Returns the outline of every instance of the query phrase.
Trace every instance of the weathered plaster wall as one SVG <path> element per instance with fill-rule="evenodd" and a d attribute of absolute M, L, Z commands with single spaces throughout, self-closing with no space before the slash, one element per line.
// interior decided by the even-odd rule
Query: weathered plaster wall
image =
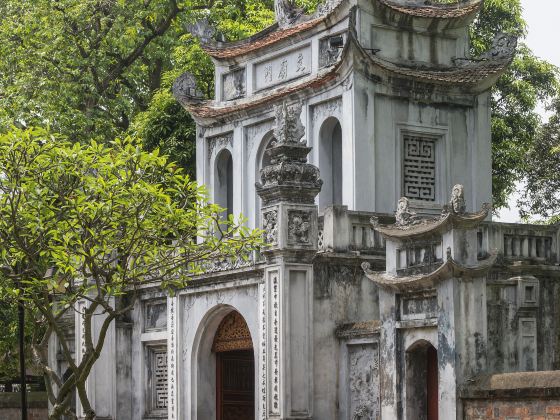
<path fill-rule="evenodd" d="M 532 277 L 538 281 L 538 301 L 533 304 L 527 304 L 523 302 L 523 289 L 520 285 L 520 277 L 516 276 L 509 277 L 507 273 L 494 273 L 494 279 L 489 282 L 487 299 L 488 313 L 488 367 L 490 372 L 513 372 L 521 370 L 554 370 L 560 368 L 559 340 L 560 334 L 560 284 L 557 279 L 545 275 Z M 521 340 L 522 332 L 520 328 L 520 319 L 534 319 L 536 323 L 536 332 L 535 346 L 525 351 L 532 360 L 528 365 L 534 368 L 529 369 L 523 358 L 523 346 Z M 528 276 L 532 272 L 531 268 L 527 267 L 522 273 Z"/>
<path fill-rule="evenodd" d="M 479 209 L 483 202 L 491 202 L 491 179 L 487 174 L 491 164 L 484 154 L 487 150 L 483 146 L 488 137 L 486 123 L 479 114 L 479 107 L 458 107 L 413 103 L 406 100 L 377 94 L 373 105 L 375 114 L 373 126 L 374 138 L 375 175 L 373 183 L 368 183 L 375 191 L 375 211 L 380 212 L 392 213 L 399 198 L 403 195 L 402 186 L 402 132 L 427 134 L 438 138 L 436 145 L 436 199 L 434 203 L 417 203 L 413 205 L 426 212 L 436 212 L 437 207 L 448 201 L 448 194 L 454 184 L 459 183 L 464 185 L 467 199 L 468 211 Z M 366 208 L 371 211 L 371 206 Z"/>
<path fill-rule="evenodd" d="M 333 260 L 327 263 L 322 259 L 314 264 L 314 295 L 313 314 L 314 318 L 313 329 L 314 338 L 313 342 L 314 348 L 314 418 L 321 419 L 332 419 L 339 418 L 339 411 L 338 388 L 348 386 L 341 382 L 340 374 L 342 370 L 341 363 L 347 363 L 342 358 L 340 352 L 340 341 L 335 335 L 336 328 L 343 323 L 357 321 L 366 321 L 379 319 L 378 294 L 376 286 L 363 275 L 359 266 L 359 261 L 351 261 L 345 262 Z"/>

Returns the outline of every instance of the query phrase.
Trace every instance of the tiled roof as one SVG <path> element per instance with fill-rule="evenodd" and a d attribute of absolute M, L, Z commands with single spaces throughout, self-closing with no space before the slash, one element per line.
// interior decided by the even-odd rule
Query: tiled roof
<path fill-rule="evenodd" d="M 222 45 L 207 45 L 202 48 L 211 56 L 215 58 L 224 59 L 235 57 L 270 46 L 294 35 L 308 30 L 315 27 L 325 20 L 325 17 L 322 17 L 301 23 L 285 29 L 266 30 L 262 33 L 250 38 L 245 42 L 230 44 L 232 43 L 225 43 Z"/>
<path fill-rule="evenodd" d="M 307 89 L 315 89 L 320 87 L 337 77 L 338 66 L 335 66 L 329 71 L 318 76 L 293 84 L 282 87 L 272 91 L 268 91 L 243 100 L 236 101 L 231 103 L 226 106 L 216 106 L 213 101 L 208 101 L 204 103 L 187 106 L 187 110 L 195 117 L 206 119 L 218 118 L 231 113 L 236 113 L 246 111 L 258 107 L 263 104 L 267 103 L 271 103 L 276 100 Z"/>
<path fill-rule="evenodd" d="M 461 67 L 452 67 L 448 69 L 436 69 L 410 68 L 397 66 L 386 63 L 382 63 L 376 60 L 375 63 L 388 70 L 400 75 L 434 83 L 450 85 L 460 84 L 469 85 L 474 84 L 483 80 L 504 70 L 510 63 L 506 61 L 494 62 L 480 62 L 472 65 Z"/>
<path fill-rule="evenodd" d="M 452 4 L 425 4 L 429 2 L 426 2 L 417 1 L 418 4 L 412 1 L 400 1 L 400 2 L 392 0 L 376 0 L 381 4 L 391 9 L 401 13 L 417 17 L 444 19 L 449 19 L 460 18 L 468 15 L 477 12 L 481 6 L 483 2 L 482 0 L 473 0 L 466 2 L 460 2 Z"/>

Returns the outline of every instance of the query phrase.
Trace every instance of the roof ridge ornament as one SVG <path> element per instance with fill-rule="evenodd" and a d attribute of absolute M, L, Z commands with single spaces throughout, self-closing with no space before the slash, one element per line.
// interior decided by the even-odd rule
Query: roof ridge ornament
<path fill-rule="evenodd" d="M 275 123 L 273 128 L 274 136 L 272 147 L 265 152 L 270 158 L 270 164 L 261 169 L 261 183 L 256 184 L 257 192 L 262 199 L 265 205 L 281 201 L 296 203 L 313 204 L 316 196 L 320 191 L 322 184 L 318 167 L 307 162 L 307 156 L 311 150 L 302 139 L 305 133 L 305 129 L 301 121 L 302 106 L 300 102 L 290 105 L 285 102 L 274 107 Z"/>
<path fill-rule="evenodd" d="M 290 26 L 297 21 L 298 18 L 303 14 L 303 10 L 297 7 L 294 1 L 290 0 L 274 0 L 274 8 L 276 16 L 276 20 L 280 28 L 284 29 Z"/>
<path fill-rule="evenodd" d="M 180 104 L 184 107 L 197 103 L 201 102 L 204 98 L 204 94 L 198 89 L 196 79 L 194 75 L 189 72 L 185 72 L 174 81 L 172 88 L 172 92 L 174 96 Z"/>
<path fill-rule="evenodd" d="M 207 44 L 211 42 L 215 37 L 217 32 L 215 27 L 212 25 L 207 17 L 201 19 L 189 24 L 187 24 L 186 28 L 189 33 L 193 36 L 199 39 L 202 44 Z"/>
<path fill-rule="evenodd" d="M 377 217 L 372 217 L 370 221 L 375 230 L 379 232 L 386 238 L 401 239 L 410 239 L 414 237 L 422 237 L 447 231 L 452 228 L 470 229 L 475 227 L 485 220 L 491 210 L 491 206 L 487 203 L 482 204 L 482 208 L 479 212 L 471 213 L 466 213 L 466 204 L 464 196 L 464 188 L 462 184 L 457 184 L 453 187 L 450 202 L 443 206 L 442 212 L 440 218 L 421 218 L 414 212 L 410 210 L 410 203 L 408 198 L 404 197 L 399 199 L 395 215 L 396 223 L 392 225 L 380 225 Z"/>
<path fill-rule="evenodd" d="M 285 101 L 282 105 L 275 107 L 275 124 L 273 128 L 275 140 L 274 140 L 277 144 L 286 143 L 303 143 L 302 139 L 305 134 L 305 129 L 301 121 L 300 117 L 302 110 L 302 105 L 300 102 L 290 106 L 289 107 Z"/>

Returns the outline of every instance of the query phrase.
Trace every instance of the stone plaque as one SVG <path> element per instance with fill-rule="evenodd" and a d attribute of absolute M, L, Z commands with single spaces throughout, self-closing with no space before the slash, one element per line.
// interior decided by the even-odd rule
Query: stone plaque
<path fill-rule="evenodd" d="M 309 45 L 299 49 L 272 59 L 256 64 L 255 69 L 255 89 L 260 90 L 290 81 L 291 80 L 307 75 L 311 72 L 311 51 Z"/>
<path fill-rule="evenodd" d="M 222 78 L 222 96 L 224 101 L 234 100 L 245 96 L 246 90 L 245 69 L 240 69 L 223 75 Z"/>
<path fill-rule="evenodd" d="M 404 320 L 415 319 L 425 319 L 437 317 L 437 300 L 436 296 L 419 296 L 417 297 L 404 297 L 401 302 L 402 308 L 402 317 Z"/>
<path fill-rule="evenodd" d="M 321 68 L 329 66 L 335 63 L 339 57 L 343 49 L 335 48 L 331 48 L 329 43 L 331 36 L 324 38 L 319 41 L 319 67 Z"/>
<path fill-rule="evenodd" d="M 145 331 L 154 330 L 162 330 L 166 329 L 167 325 L 167 306 L 165 301 L 157 301 L 153 302 L 145 302 L 144 325 Z"/>
<path fill-rule="evenodd" d="M 348 380 L 349 402 L 348 420 L 377 420 L 380 418 L 379 389 L 379 353 L 377 343 L 365 343 L 363 344 L 349 345 L 348 348 L 349 375 Z"/>

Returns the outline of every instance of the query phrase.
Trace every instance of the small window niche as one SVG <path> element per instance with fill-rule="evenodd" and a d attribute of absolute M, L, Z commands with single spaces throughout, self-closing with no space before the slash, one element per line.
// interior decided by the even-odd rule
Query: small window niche
<path fill-rule="evenodd" d="M 427 216 L 440 215 L 443 206 L 449 199 L 450 178 L 448 172 L 447 153 L 449 133 L 447 127 L 439 126 L 428 126 L 412 124 L 397 124 L 397 136 L 396 171 L 395 176 L 396 196 L 409 198 L 411 209 L 420 215 Z"/>
<path fill-rule="evenodd" d="M 539 280 L 532 276 L 525 276 L 517 279 L 518 281 L 517 291 L 518 297 L 518 308 L 534 308 L 538 307 L 539 303 Z"/>
<path fill-rule="evenodd" d="M 144 307 L 144 332 L 161 331 L 166 330 L 167 326 L 167 304 L 165 300 L 157 300 L 155 301 L 149 301 L 145 302 Z"/>

